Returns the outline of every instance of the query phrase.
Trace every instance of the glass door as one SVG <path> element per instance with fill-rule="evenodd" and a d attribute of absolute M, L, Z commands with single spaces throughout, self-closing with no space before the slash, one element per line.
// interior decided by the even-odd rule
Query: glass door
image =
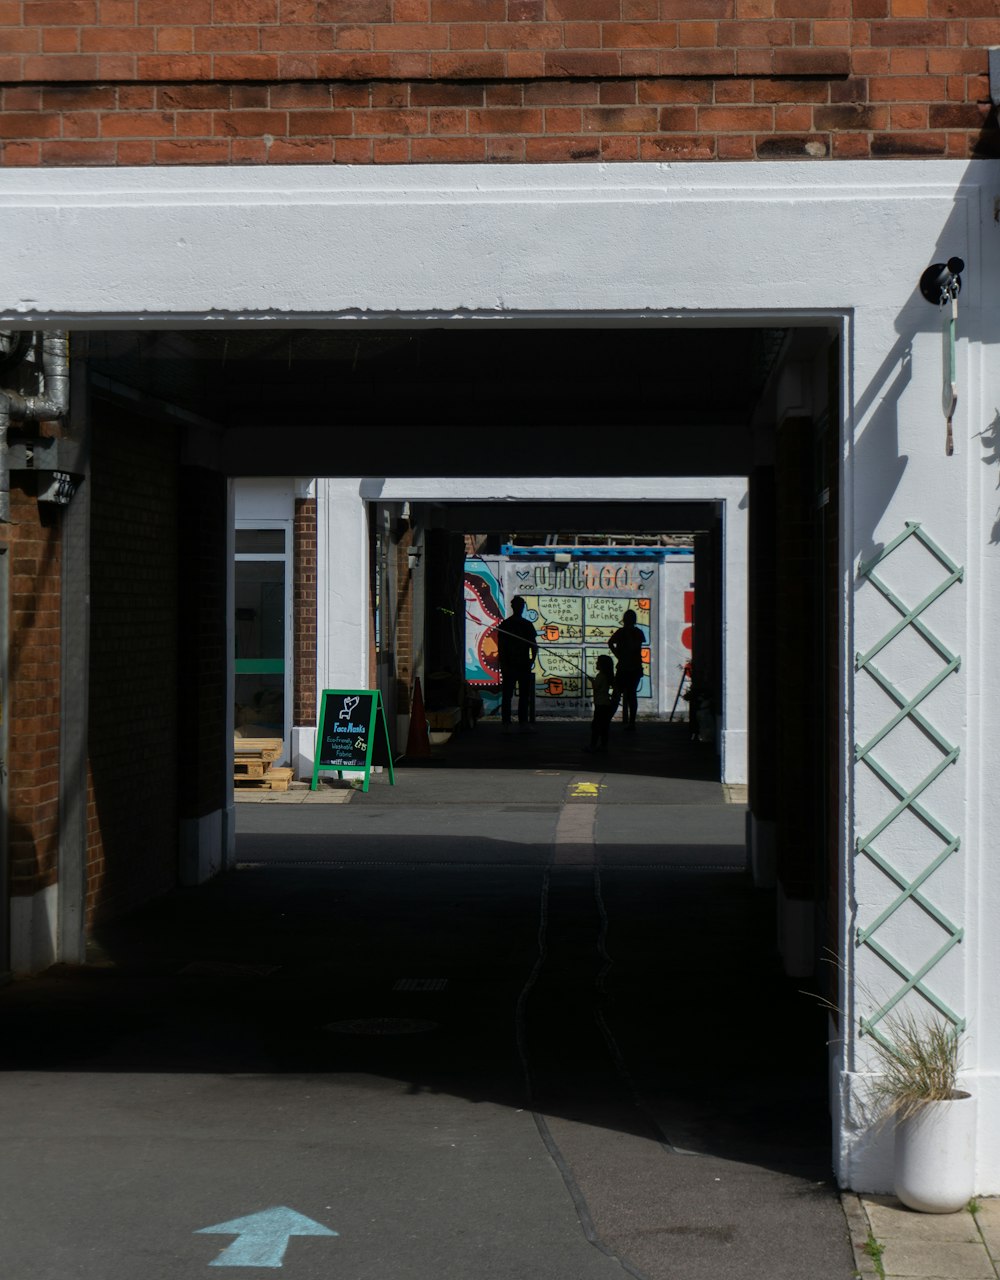
<path fill-rule="evenodd" d="M 235 730 L 238 736 L 281 738 L 288 752 L 291 666 L 289 661 L 291 620 L 288 527 L 277 524 L 262 528 L 259 523 L 253 527 L 236 527 L 235 541 Z"/>

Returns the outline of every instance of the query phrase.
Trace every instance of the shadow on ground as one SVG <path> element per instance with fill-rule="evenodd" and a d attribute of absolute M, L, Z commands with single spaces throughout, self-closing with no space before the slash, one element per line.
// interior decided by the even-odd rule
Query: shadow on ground
<path fill-rule="evenodd" d="M 231 872 L 198 889 L 182 890 L 97 933 L 87 967 L 60 966 L 0 993 L 5 1032 L 0 1064 L 4 1069 L 367 1075 L 404 1081 L 411 1090 L 501 1103 L 646 1136 L 664 1144 L 821 1179 L 830 1173 L 825 1090 L 824 1018 L 818 1006 L 784 977 L 771 947 L 772 907 L 740 871 L 666 867 L 591 870 L 524 865 L 525 847 L 495 842 L 492 865 L 462 862 L 462 842 L 443 837 L 432 852 L 441 860 L 385 865 L 380 840 L 355 840 L 350 855 L 369 865 L 263 866 Z"/>
<path fill-rule="evenodd" d="M 155 1111 L 162 1076 L 260 1083 L 269 1090 L 268 1134 L 280 1135 L 285 1098 L 323 1097 L 323 1116 L 352 1115 L 386 1178 L 396 1177 L 399 1127 L 407 1118 L 467 1135 L 475 1114 L 491 1126 L 493 1150 L 508 1179 L 524 1157 L 525 1123 L 537 1131 L 537 1158 L 566 1183 L 550 1212 L 572 1209 L 596 1250 L 646 1280 L 701 1280 L 710 1276 L 836 1279 L 849 1274 L 850 1250 L 830 1171 L 824 1013 L 783 974 L 774 947 L 774 896 L 754 889 L 738 842 L 744 810 L 727 802 L 714 759 L 674 726 L 646 726 L 600 759 L 581 752 L 580 726 L 569 724 L 510 739 L 488 724 L 452 741 L 454 763 L 400 768 L 395 787 L 384 774 L 344 803 L 239 805 L 236 867 L 197 889 L 179 889 L 125 919 L 96 928 L 88 965 L 58 968 L 0 991 L 0 1069 L 64 1074 L 66 1080 L 150 1081 L 148 1131 L 175 1124 Z M 556 832 L 581 777 L 592 781 L 595 842 L 562 846 Z M 491 1189 L 484 1166 L 472 1179 L 485 1202 L 516 1204 L 506 1184 Z M 791 1233 L 798 1240 L 793 1257 L 776 1257 L 776 1242 Z"/>
<path fill-rule="evenodd" d="M 713 745 L 694 741 L 688 721 L 640 720 L 635 732 L 625 732 L 619 718 L 612 724 L 608 751 L 592 757 L 585 749 L 591 740 L 589 719 L 568 720 L 541 718 L 524 733 L 516 723 L 507 732 L 496 718 L 482 719 L 475 728 L 457 729 L 446 743 L 433 747 L 429 758 L 403 758 L 407 767 L 518 769 L 578 765 L 585 767 L 598 764 L 604 771 L 659 778 L 719 780 L 719 760 Z"/>

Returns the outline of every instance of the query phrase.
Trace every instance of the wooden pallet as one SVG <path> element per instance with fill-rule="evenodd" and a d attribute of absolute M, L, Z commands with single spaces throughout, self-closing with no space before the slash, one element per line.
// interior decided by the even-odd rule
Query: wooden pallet
<path fill-rule="evenodd" d="M 239 761 L 257 760 L 271 763 L 283 753 L 283 740 L 273 738 L 247 738 L 235 737 L 234 742 L 234 760 Z"/>
<path fill-rule="evenodd" d="M 282 739 L 262 738 L 238 738 L 234 738 L 234 770 L 233 777 L 235 783 L 251 783 L 260 789 L 286 792 L 294 773 L 294 769 L 274 765 L 273 761 L 279 758 L 283 751 Z"/>
<path fill-rule="evenodd" d="M 289 787 L 294 775 L 294 769 L 290 767 L 271 766 L 260 777 L 250 777 L 245 774 L 234 774 L 234 782 L 239 783 L 247 783 L 252 785 L 255 789 L 282 792 L 288 791 Z"/>
<path fill-rule="evenodd" d="M 260 780 L 270 769 L 270 763 L 257 759 L 242 760 L 237 757 L 234 761 L 234 780 Z"/>

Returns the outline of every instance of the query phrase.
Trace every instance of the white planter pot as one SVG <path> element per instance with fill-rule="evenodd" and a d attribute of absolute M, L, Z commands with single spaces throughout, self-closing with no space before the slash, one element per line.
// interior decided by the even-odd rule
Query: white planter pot
<path fill-rule="evenodd" d="M 895 1191 L 899 1199 L 910 1208 L 927 1213 L 950 1213 L 962 1209 L 974 1195 L 974 1166 L 976 1119 L 976 1101 L 969 1093 L 959 1092 L 951 1100 L 928 1102 L 911 1117 L 897 1121 L 895 1128 Z"/>

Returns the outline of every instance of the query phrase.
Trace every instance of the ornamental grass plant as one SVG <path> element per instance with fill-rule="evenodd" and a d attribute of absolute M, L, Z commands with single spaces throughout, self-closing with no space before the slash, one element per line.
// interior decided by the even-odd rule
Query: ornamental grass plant
<path fill-rule="evenodd" d="M 878 1123 L 903 1120 L 915 1115 L 927 1102 L 946 1101 L 962 1095 L 957 1083 L 964 1040 L 961 1030 L 949 1021 L 940 1017 L 922 1020 L 909 1011 L 883 1019 L 883 1033 L 872 1037 L 872 1049 L 880 1071 L 870 1082 L 868 1102 Z"/>
<path fill-rule="evenodd" d="M 868 1083 L 865 1109 L 872 1123 L 880 1124 L 912 1117 L 927 1103 L 968 1096 L 957 1086 L 965 1040 L 964 1030 L 941 1014 L 921 1018 L 911 1009 L 896 1010 L 881 1018 L 878 1032 L 863 1018 L 860 1026 L 871 1047 L 873 1073 Z M 817 1001 L 834 1015 L 842 1026 L 845 1018 L 843 1010 L 831 1000 L 821 996 Z M 871 1007 L 878 1004 L 870 991 L 862 985 L 857 989 L 863 1001 Z M 829 962 L 841 969 L 840 962 L 834 959 Z"/>

